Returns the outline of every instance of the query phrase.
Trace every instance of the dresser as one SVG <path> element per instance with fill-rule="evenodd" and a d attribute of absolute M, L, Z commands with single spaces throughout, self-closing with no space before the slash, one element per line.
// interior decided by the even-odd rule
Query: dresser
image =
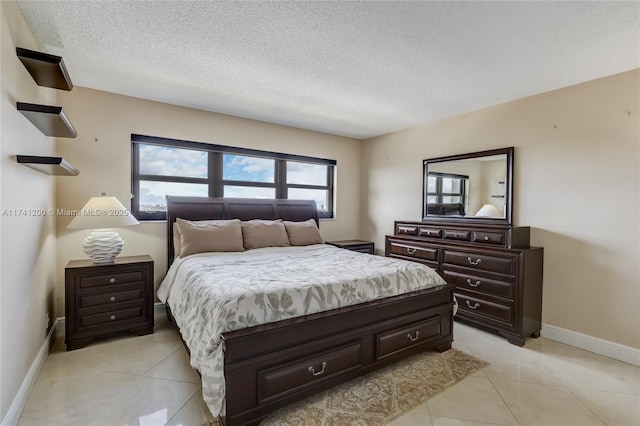
<path fill-rule="evenodd" d="M 130 331 L 140 335 L 152 333 L 154 324 L 153 297 L 153 259 L 149 256 L 134 256 L 130 257 L 117 257 L 113 264 L 94 264 L 92 260 L 75 260 L 68 263 L 65 269 L 65 342 L 67 351 L 83 347 L 96 337 L 120 331 Z"/>
<path fill-rule="evenodd" d="M 539 337 L 541 326 L 543 248 L 529 246 L 530 227 L 514 227 L 508 224 L 472 223 L 457 221 L 448 222 L 439 220 L 418 222 L 398 221 L 394 222 L 394 235 L 385 237 L 385 256 L 422 263 L 433 268 L 448 282 L 456 285 L 455 295 L 458 305 L 456 319 L 496 331 L 513 344 L 523 346 L 528 336 Z"/>

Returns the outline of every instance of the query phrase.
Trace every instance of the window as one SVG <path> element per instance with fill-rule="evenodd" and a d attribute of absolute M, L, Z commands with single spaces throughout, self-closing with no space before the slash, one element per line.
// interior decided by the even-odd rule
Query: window
<path fill-rule="evenodd" d="M 311 199 L 316 201 L 320 218 L 333 218 L 333 179 L 336 160 L 331 160 L 210 144 L 153 137 L 133 134 L 132 139 L 132 212 L 135 217 L 142 220 L 166 219 L 166 195 L 254 198 Z"/>
<path fill-rule="evenodd" d="M 430 172 L 427 177 L 426 198 L 427 205 L 432 204 L 459 204 L 466 208 L 466 185 L 468 180 L 468 176 L 451 174 L 439 173 Z"/>

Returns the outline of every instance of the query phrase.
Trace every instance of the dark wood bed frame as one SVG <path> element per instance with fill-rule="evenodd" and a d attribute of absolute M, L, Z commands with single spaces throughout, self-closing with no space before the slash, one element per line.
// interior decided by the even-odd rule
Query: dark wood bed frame
<path fill-rule="evenodd" d="M 332 310 L 225 333 L 222 335 L 225 345 L 226 414 L 219 420 L 226 426 L 255 425 L 275 410 L 419 352 L 434 349 L 441 352 L 450 349 L 453 339 L 453 284 L 437 287 Z M 278 219 L 301 221 L 313 218 L 318 222 L 315 201 L 241 199 L 167 196 L 168 266 L 174 259 L 172 223 L 178 218 L 193 220 L 220 219 Z"/>

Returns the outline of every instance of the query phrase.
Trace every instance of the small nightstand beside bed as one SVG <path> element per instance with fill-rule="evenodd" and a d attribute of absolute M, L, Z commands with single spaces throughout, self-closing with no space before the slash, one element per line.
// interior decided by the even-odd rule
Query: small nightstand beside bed
<path fill-rule="evenodd" d="M 210 409 L 226 425 L 256 424 L 274 410 L 418 352 L 431 349 L 448 350 L 452 343 L 453 286 L 447 284 L 430 268 L 414 263 L 359 253 L 315 242 L 308 225 L 317 225 L 317 213 L 314 201 L 227 199 L 223 198 L 167 197 L 168 248 L 170 269 L 158 292 L 178 326 L 190 354 L 192 366 L 200 372 L 203 383 L 203 396 Z M 212 231 L 226 233 L 222 243 L 229 251 L 196 253 L 185 256 L 194 245 L 184 236 L 206 230 L 205 220 L 226 220 L 210 226 L 230 229 Z M 193 222 L 178 221 L 183 234 L 182 256 L 174 261 L 174 223 L 178 218 Z M 280 219 L 286 222 L 247 222 L 256 219 L 268 221 Z M 279 237 L 283 247 L 269 247 Z M 235 241 L 241 228 L 240 243 Z M 243 247 L 262 247 L 242 250 Z"/>

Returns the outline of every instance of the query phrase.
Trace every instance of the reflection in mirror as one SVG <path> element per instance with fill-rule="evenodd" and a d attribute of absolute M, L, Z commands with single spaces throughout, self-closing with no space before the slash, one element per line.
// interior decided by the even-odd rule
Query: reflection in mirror
<path fill-rule="evenodd" d="M 425 219 L 434 217 L 459 218 L 473 218 L 511 220 L 510 207 L 510 168 L 512 160 L 512 148 L 502 149 L 428 160 L 424 161 L 424 200 L 423 211 Z"/>

